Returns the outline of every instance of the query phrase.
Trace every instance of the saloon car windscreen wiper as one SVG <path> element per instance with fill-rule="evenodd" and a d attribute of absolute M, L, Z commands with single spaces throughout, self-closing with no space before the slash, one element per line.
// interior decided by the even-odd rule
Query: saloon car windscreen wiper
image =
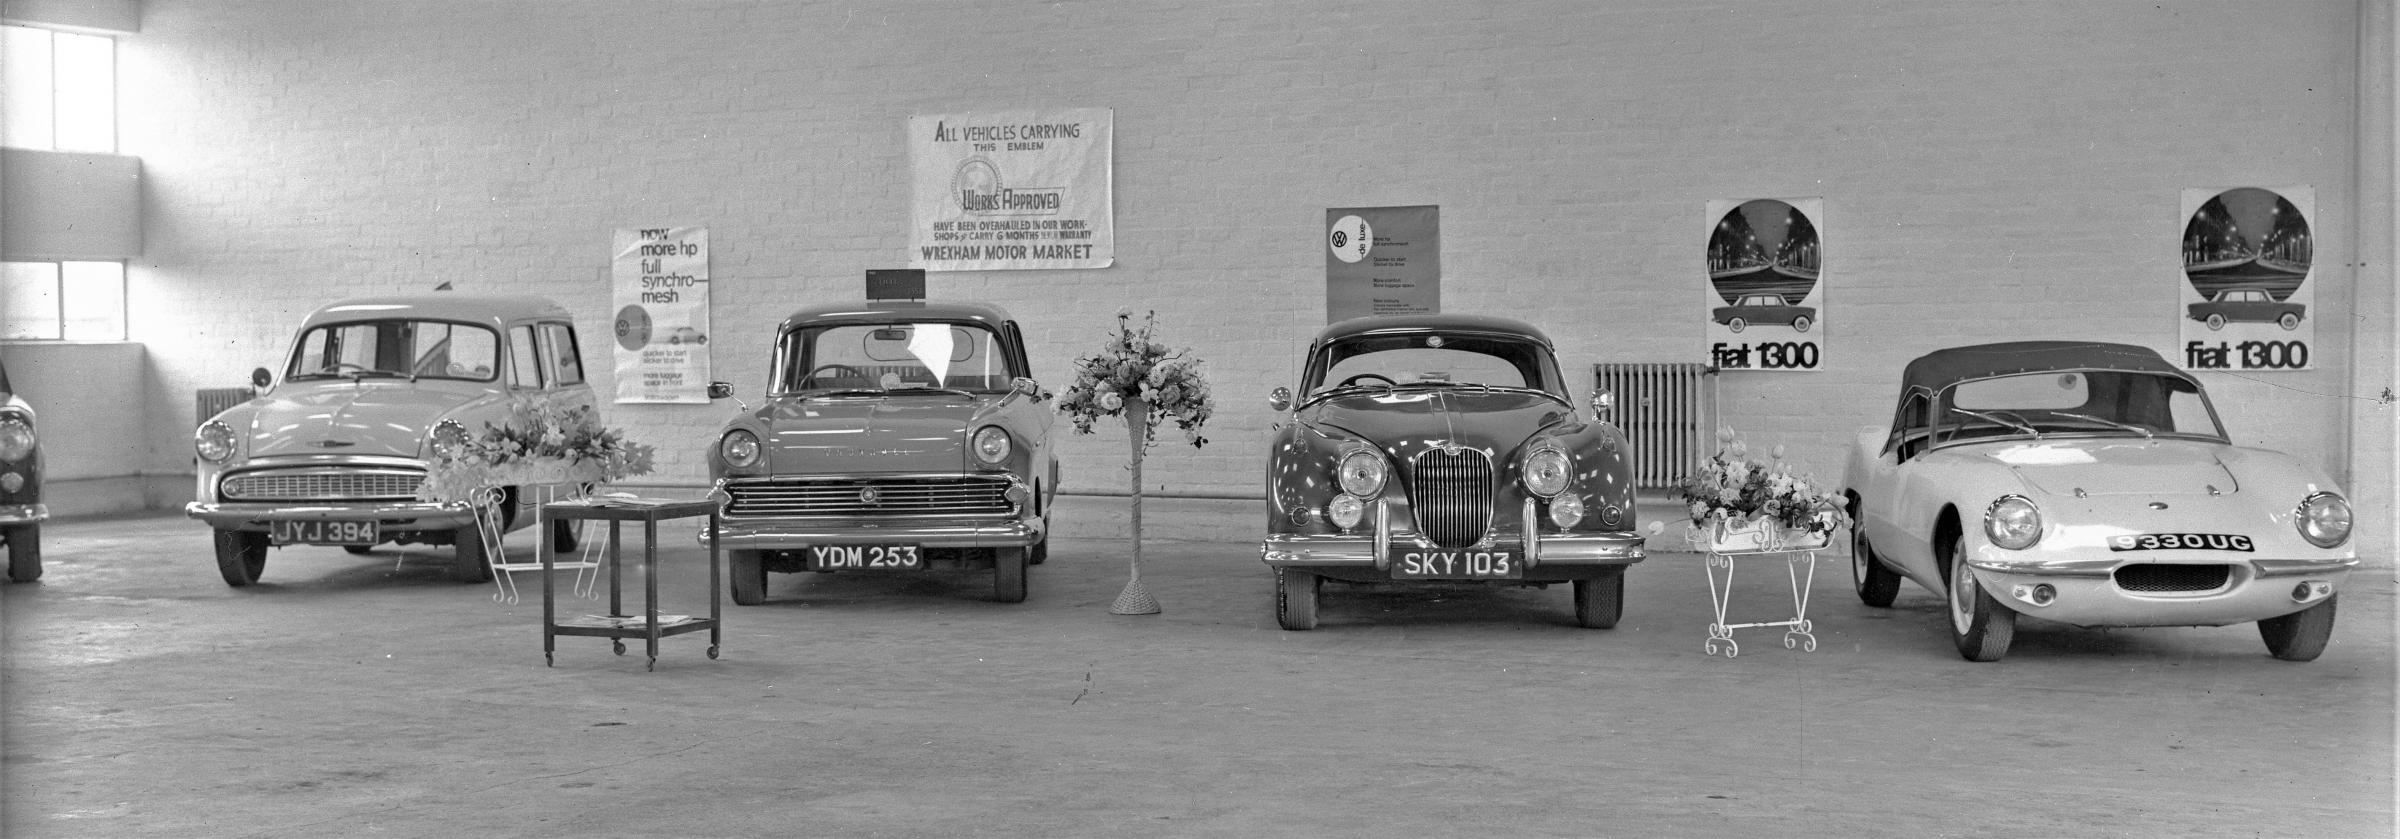
<path fill-rule="evenodd" d="M 892 394 L 913 393 L 937 393 L 952 394 L 968 398 L 975 398 L 976 394 L 970 391 L 959 388 L 924 385 L 903 385 L 885 391 Z"/>
<path fill-rule="evenodd" d="M 2079 413 L 2059 411 L 2052 411 L 2052 415 L 2084 420 L 2138 433 L 2146 439 L 2155 439 L 2153 432 L 2149 429 L 2134 425 L 2089 415 Z"/>
<path fill-rule="evenodd" d="M 2029 422 L 2025 421 L 2020 417 L 2014 420 L 2004 418 L 2000 415 L 2008 412 L 1981 412 L 1952 406 L 1951 412 L 1982 419 L 1995 424 L 2012 428 L 2032 436 L 2037 440 L 2042 439 L 2042 434 Z"/>

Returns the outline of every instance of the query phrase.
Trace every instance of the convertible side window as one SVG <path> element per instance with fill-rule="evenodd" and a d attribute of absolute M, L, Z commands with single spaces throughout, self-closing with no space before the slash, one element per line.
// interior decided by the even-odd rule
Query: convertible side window
<path fill-rule="evenodd" d="M 1904 462 L 1922 453 L 1929 444 L 1930 418 L 1928 397 L 1921 392 L 1907 395 L 1901 403 L 1894 417 L 1891 434 L 1888 438 L 1884 450 L 1888 453 L 1894 453 L 1898 461 Z"/>

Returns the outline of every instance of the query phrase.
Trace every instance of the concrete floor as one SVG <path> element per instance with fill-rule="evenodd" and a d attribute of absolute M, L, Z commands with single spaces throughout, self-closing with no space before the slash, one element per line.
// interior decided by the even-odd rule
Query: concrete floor
<path fill-rule="evenodd" d="M 1819 650 L 1783 650 L 1775 630 L 1743 630 L 1738 659 L 1703 653 L 1709 593 L 1696 555 L 1660 553 L 1630 572 L 1626 620 L 1613 631 L 1574 628 L 1566 590 L 1328 588 L 1321 630 L 1277 630 L 1251 519 L 1201 515 L 1165 532 L 1223 536 L 1147 542 L 1143 578 L 1165 612 L 1140 618 L 1107 614 L 1128 573 L 1123 539 L 1062 535 L 1023 605 L 991 603 L 988 571 L 901 577 L 774 575 L 769 605 L 727 609 L 722 659 L 707 659 L 705 633 L 666 639 L 654 673 L 597 638 L 560 638 L 556 667 L 542 664 L 539 599 L 495 604 L 492 587 L 449 583 L 440 555 L 420 548 L 355 557 L 329 547 L 276 550 L 258 587 L 231 590 L 217 578 L 206 529 L 177 515 L 55 522 L 46 529 L 47 574 L 39 583 L 3 586 L 4 834 L 15 837 L 1186 836 L 2393 836 L 2394 570 L 2386 557 L 2352 579 L 2330 650 L 2313 664 L 2269 659 L 2252 627 L 2096 631 L 2026 620 L 2005 662 L 1962 662 L 1943 635 L 1941 601 L 1912 584 L 1889 611 L 1859 605 L 1839 556 L 1820 557 L 1811 606 Z M 679 529 L 666 554 L 665 610 L 705 613 L 702 554 Z M 1771 619 L 1790 602 L 1780 563 L 1743 566 L 1734 620 Z M 1173 522 L 1173 504 L 1153 500 L 1147 512 Z"/>

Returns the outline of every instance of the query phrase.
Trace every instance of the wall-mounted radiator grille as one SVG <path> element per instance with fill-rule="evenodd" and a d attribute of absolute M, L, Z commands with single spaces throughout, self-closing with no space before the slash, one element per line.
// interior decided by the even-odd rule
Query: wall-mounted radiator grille
<path fill-rule="evenodd" d="M 1626 363 L 1595 365 L 1597 392 L 1613 393 L 1616 407 L 1611 417 L 1628 436 L 1634 455 L 1634 481 L 1638 489 L 1671 489 L 1701 459 L 1713 454 L 1713 418 L 1716 407 L 1715 377 L 1708 365 L 1693 363 Z"/>

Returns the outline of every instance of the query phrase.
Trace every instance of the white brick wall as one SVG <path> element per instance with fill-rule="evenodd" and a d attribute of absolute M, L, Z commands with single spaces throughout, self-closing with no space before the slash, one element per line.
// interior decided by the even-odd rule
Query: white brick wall
<path fill-rule="evenodd" d="M 2182 187 L 2314 185 L 2321 306 L 2354 297 L 2356 3 L 1704 3 L 1214 2 L 611 3 L 147 0 L 141 32 L 121 45 L 125 150 L 146 161 L 148 253 L 134 269 L 134 332 L 151 347 L 160 404 L 187 404 L 194 388 L 238 383 L 275 353 L 303 311 L 340 295 L 431 287 L 538 292 L 567 304 L 597 336 L 611 308 L 605 262 L 612 227 L 705 224 L 714 250 L 716 376 L 758 393 L 772 323 L 806 301 L 857 296 L 864 269 L 906 265 L 906 120 L 911 114 L 1038 106 L 1114 108 L 1118 261 L 1110 270 L 935 274 L 933 295 L 999 302 L 1028 324 L 1039 373 L 1055 388 L 1120 306 L 1158 309 L 1167 339 L 1195 346 L 1225 401 L 1206 450 L 1159 449 L 1145 472 L 1164 491 L 1255 492 L 1270 388 L 1293 380 L 1300 343 L 1323 319 L 1322 210 L 1334 206 L 1440 204 L 1445 310 L 1523 315 L 1553 333 L 1571 370 L 1599 361 L 1702 361 L 1695 300 L 1709 199 L 1816 197 L 1825 201 L 1829 369 L 1808 375 L 1729 374 L 1728 419 L 1760 442 L 1783 442 L 1822 473 L 1836 473 L 1853 427 L 1885 420 L 1901 363 L 1939 345 L 2022 338 L 2119 339 L 2172 347 Z M 2208 377 L 2242 439 L 2288 449 L 2340 473 L 2390 474 L 2388 465 L 2347 463 L 2343 427 L 2347 389 L 2350 329 L 2389 346 L 2389 308 L 2318 321 L 2321 369 L 2301 374 Z M 625 406 L 606 413 L 661 449 L 662 480 L 695 483 L 724 407 Z M 1066 445 L 1071 486 L 1121 489 L 1124 441 L 1116 430 Z M 158 410 L 156 470 L 188 468 L 187 427 Z"/>

